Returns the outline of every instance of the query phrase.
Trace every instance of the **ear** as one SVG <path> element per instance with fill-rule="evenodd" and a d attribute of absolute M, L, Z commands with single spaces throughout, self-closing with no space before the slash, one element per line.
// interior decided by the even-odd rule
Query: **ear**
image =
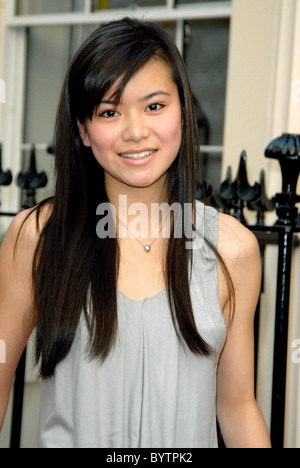
<path fill-rule="evenodd" d="M 91 146 L 88 134 L 86 127 L 86 125 L 82 123 L 77 119 L 77 124 L 79 131 L 80 136 L 84 145 L 84 146 L 89 147 Z"/>

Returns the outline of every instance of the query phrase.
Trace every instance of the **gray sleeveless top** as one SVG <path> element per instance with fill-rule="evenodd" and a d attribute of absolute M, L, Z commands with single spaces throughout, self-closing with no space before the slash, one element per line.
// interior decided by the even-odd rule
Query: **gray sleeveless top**
<path fill-rule="evenodd" d="M 88 361 L 85 356 L 89 336 L 83 319 L 70 353 L 57 367 L 54 378 L 43 382 L 39 446 L 43 448 L 178 448 L 217 447 L 216 420 L 216 378 L 218 359 L 226 338 L 226 327 L 219 304 L 218 295 L 217 263 L 214 253 L 200 240 L 198 248 L 193 249 L 193 264 L 190 288 L 195 319 L 200 335 L 215 351 L 209 358 L 194 354 L 177 339 L 171 317 L 166 290 L 154 296 L 138 301 L 130 300 L 118 291 L 118 334 L 116 346 L 103 364 L 96 360 Z M 197 226 L 201 234 L 204 219 L 205 236 L 217 246 L 218 228 L 218 213 L 213 209 L 197 202 Z"/>

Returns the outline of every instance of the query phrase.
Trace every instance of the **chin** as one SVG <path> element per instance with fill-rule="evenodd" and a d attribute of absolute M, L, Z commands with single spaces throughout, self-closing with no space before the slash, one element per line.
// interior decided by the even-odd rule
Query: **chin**
<path fill-rule="evenodd" d="M 129 185 L 134 188 L 145 188 L 150 187 L 155 184 L 154 183 L 154 182 L 149 181 L 145 181 L 145 182 L 134 183 L 130 184 Z"/>
<path fill-rule="evenodd" d="M 160 186 L 162 177 L 157 178 L 159 179 L 147 178 L 141 179 L 137 181 L 135 181 L 131 184 L 129 184 L 133 187 L 140 188 L 145 188 L 154 186 L 156 184 Z"/>

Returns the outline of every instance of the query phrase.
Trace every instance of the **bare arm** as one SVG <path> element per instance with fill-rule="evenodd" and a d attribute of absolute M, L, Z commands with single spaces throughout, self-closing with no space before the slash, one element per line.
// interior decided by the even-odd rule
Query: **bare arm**
<path fill-rule="evenodd" d="M 33 329 L 35 325 L 35 312 L 33 303 L 32 284 L 32 260 L 38 237 L 35 225 L 35 216 L 33 215 L 25 224 L 20 236 L 16 251 L 14 256 L 15 244 L 20 227 L 28 211 L 21 213 L 13 220 L 0 249 L 0 338 L 5 345 L 6 357 L 6 363 L 0 363 L 0 431 L 2 428 L 5 416 L 14 375 L 20 358 Z"/>
<path fill-rule="evenodd" d="M 233 320 L 229 327 L 227 338 L 219 363 L 217 405 L 218 419 L 226 447 L 237 448 L 271 448 L 270 440 L 264 420 L 255 400 L 254 387 L 254 352 L 253 321 L 260 291 L 261 275 L 260 255 L 257 241 L 254 235 L 232 218 L 220 215 L 220 234 L 219 249 L 224 258 L 232 278 L 235 289 L 236 301 L 236 307 Z M 220 297 L 224 297 L 225 281 L 220 272 Z M 228 313 L 227 304 L 224 308 L 225 319 Z"/>

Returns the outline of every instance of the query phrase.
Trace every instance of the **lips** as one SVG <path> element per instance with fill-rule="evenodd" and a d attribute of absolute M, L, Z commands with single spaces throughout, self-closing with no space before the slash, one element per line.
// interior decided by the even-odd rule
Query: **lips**
<path fill-rule="evenodd" d="M 119 156 L 123 158 L 128 159 L 136 160 L 143 159 L 157 152 L 157 150 L 147 150 L 143 151 L 137 152 L 119 153 Z"/>

